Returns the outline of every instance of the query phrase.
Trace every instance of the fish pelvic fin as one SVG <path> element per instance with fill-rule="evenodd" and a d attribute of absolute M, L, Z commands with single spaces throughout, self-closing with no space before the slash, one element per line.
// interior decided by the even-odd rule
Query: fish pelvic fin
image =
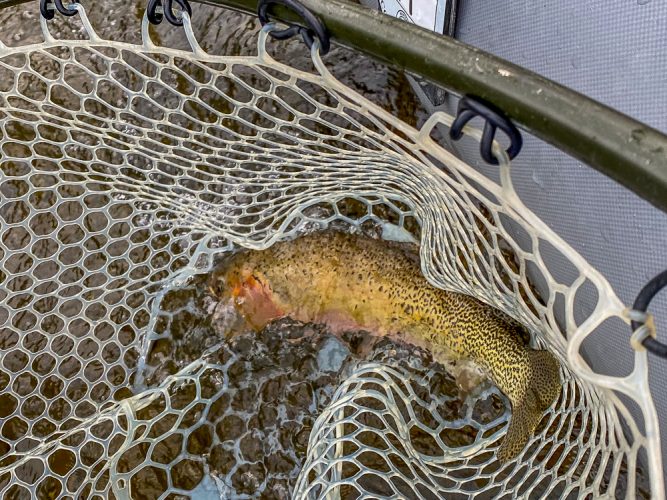
<path fill-rule="evenodd" d="M 516 401 L 512 401 L 512 414 L 509 426 L 503 441 L 497 452 L 497 458 L 502 464 L 512 460 L 522 451 L 536 429 L 545 413 L 554 403 L 561 391 L 562 385 L 560 374 L 560 365 L 556 358 L 548 351 L 530 351 L 531 376 L 523 399 Z"/>

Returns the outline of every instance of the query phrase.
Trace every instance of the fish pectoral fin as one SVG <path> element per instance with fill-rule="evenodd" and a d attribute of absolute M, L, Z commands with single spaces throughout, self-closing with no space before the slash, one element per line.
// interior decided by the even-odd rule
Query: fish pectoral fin
<path fill-rule="evenodd" d="M 241 285 L 240 289 L 234 292 L 238 308 L 242 313 L 246 322 L 256 331 L 263 329 L 267 324 L 274 320 L 285 316 L 285 312 L 279 307 L 273 294 L 270 289 L 254 276 L 250 276 Z"/>
<path fill-rule="evenodd" d="M 488 375 L 485 374 L 478 365 L 471 361 L 466 359 L 458 359 L 453 361 L 450 358 L 443 363 L 448 371 L 454 378 L 461 398 L 466 400 L 477 395 L 489 379 Z"/>

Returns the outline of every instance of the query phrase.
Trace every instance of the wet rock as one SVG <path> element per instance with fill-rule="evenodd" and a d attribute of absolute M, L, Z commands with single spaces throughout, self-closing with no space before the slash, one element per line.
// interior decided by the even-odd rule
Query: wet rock
<path fill-rule="evenodd" d="M 234 467 L 237 461 L 233 451 L 226 448 L 222 445 L 217 445 L 212 450 L 209 457 L 209 462 L 212 472 L 216 472 L 225 475 L 229 473 Z"/>
<path fill-rule="evenodd" d="M 250 462 L 256 462 L 262 460 L 265 454 L 264 452 L 263 439 L 264 438 L 263 433 L 259 432 L 256 433 L 252 432 L 243 436 L 240 441 L 239 445 L 241 452 L 243 458 Z"/>
<path fill-rule="evenodd" d="M 232 409 L 239 412 L 249 412 L 255 409 L 258 403 L 257 398 L 257 390 L 255 386 L 250 386 L 238 390 L 232 400 Z"/>
<path fill-rule="evenodd" d="M 317 361 L 319 370 L 325 372 L 339 372 L 343 364 L 351 354 L 349 349 L 339 340 L 332 336 L 326 338 L 322 343 L 317 356 Z"/>
<path fill-rule="evenodd" d="M 221 441 L 236 440 L 242 435 L 246 428 L 245 421 L 240 416 L 234 415 L 229 415 L 224 417 L 217 427 L 216 430 L 218 437 Z"/>
<path fill-rule="evenodd" d="M 276 409 L 271 406 L 265 405 L 260 408 L 258 415 L 258 424 L 262 429 L 266 431 L 276 426 L 277 421 L 277 417 L 278 415 Z"/>
<path fill-rule="evenodd" d="M 266 467 L 261 463 L 254 463 L 240 465 L 232 476 L 232 484 L 238 493 L 252 495 L 258 492 L 260 485 L 264 482 L 266 475 Z"/>
<path fill-rule="evenodd" d="M 160 352 L 153 357 L 157 360 L 151 384 L 159 384 L 159 376 L 165 376 L 183 364 L 179 356 L 187 354 L 186 360 L 201 359 L 224 368 L 215 368 L 215 376 L 200 376 L 200 395 L 213 400 L 205 416 L 206 424 L 185 438 L 191 453 L 203 457 L 216 481 L 228 488 L 227 497 L 247 496 L 266 499 L 288 499 L 304 462 L 313 425 L 346 375 L 362 360 L 378 362 L 411 370 L 420 384 L 414 388 L 420 397 L 445 396 L 433 411 L 449 418 L 464 415 L 466 407 L 459 397 L 456 382 L 442 366 L 436 363 L 428 351 L 387 338 L 376 338 L 363 331 L 349 332 L 338 337 L 330 334 L 323 325 L 305 324 L 286 318 L 271 323 L 261 331 L 243 333 L 226 340 L 220 331 L 215 334 L 215 339 L 223 339 L 217 347 L 204 354 L 205 346 L 211 342 L 195 338 L 184 324 L 179 327 L 180 340 L 159 343 Z M 496 403 L 489 401 L 489 405 L 475 408 L 476 415 L 487 417 L 494 414 Z M 180 315 L 202 326 L 206 323 L 205 315 L 191 309 L 190 316 Z M 433 423 L 434 416 L 421 408 L 417 417 L 424 422 Z M 466 436 L 446 435 L 451 442 L 465 442 Z M 420 445 L 429 453 L 432 447 L 429 440 L 423 439 Z M 197 298 L 184 297 L 190 307 Z"/>
<path fill-rule="evenodd" d="M 283 452 L 276 452 L 267 457 L 266 464 L 267 462 L 267 469 L 270 474 L 286 474 L 290 472 L 294 469 L 297 464 L 287 453 Z"/>
<path fill-rule="evenodd" d="M 264 491 L 260 497 L 261 500 L 287 500 L 291 498 L 290 490 L 291 490 L 288 480 L 282 480 L 272 479 L 267 482 L 267 486 Z"/>

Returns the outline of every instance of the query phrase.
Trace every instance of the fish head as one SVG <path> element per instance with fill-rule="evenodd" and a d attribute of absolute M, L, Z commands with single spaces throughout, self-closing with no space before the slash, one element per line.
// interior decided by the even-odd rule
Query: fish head
<path fill-rule="evenodd" d="M 242 252 L 231 257 L 224 262 L 214 274 L 209 287 L 212 294 L 222 301 L 231 301 L 236 309 L 243 317 L 248 325 L 255 330 L 259 331 L 272 321 L 285 316 L 284 308 L 280 306 L 277 296 L 273 293 L 269 280 L 256 264 L 249 254 Z"/>

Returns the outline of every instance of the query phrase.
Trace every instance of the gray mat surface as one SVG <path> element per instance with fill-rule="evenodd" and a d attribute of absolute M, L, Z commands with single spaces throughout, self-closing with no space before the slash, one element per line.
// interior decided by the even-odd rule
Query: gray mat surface
<path fill-rule="evenodd" d="M 605 2 L 588 0 L 547 2 L 531 0 L 514 0 L 510 2 L 487 2 L 475 0 L 461 0 L 456 38 L 537 72 L 598 100 L 663 131 L 667 131 L 667 58 L 666 54 L 667 10 L 662 0 L 613 0 Z M 513 175 L 515 186 L 523 201 L 606 277 L 624 302 L 631 306 L 637 293 L 647 281 L 667 267 L 667 215 L 609 179 L 535 138 L 524 135 L 525 144 L 522 152 L 514 162 Z M 629 329 L 620 323 L 609 325 L 586 345 L 586 353 L 595 368 L 603 372 L 616 375 L 630 373 L 632 362 Z M 667 431 L 667 362 L 651 356 L 650 380 L 653 395 L 660 416 L 663 437 Z M 667 342 L 667 291 L 655 298 L 651 308 L 656 317 L 659 339 Z M 667 447 L 663 438 L 663 466 L 667 455 Z M 463 154 L 469 160 L 475 153 L 467 151 Z M 492 169 L 479 165 L 481 169 L 490 174 Z"/>

